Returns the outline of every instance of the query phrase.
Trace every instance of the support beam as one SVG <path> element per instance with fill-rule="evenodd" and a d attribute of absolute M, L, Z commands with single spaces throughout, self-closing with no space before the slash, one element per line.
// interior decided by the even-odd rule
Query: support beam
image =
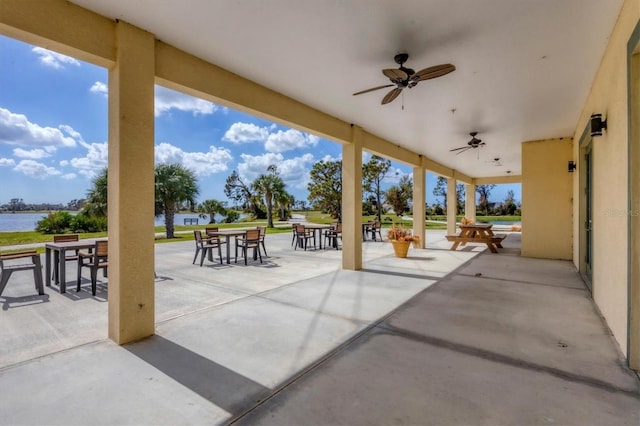
<path fill-rule="evenodd" d="M 426 206 L 426 171 L 420 167 L 413 167 L 413 233 L 421 238 L 419 246 L 421 248 L 425 248 L 426 238 L 425 232 Z"/>
<path fill-rule="evenodd" d="M 344 269 L 353 270 L 362 270 L 362 138 L 362 128 L 353 125 L 352 130 L 351 143 L 343 145 L 342 154 L 342 219 L 343 229 L 342 238 L 343 242 L 342 259 L 342 265 Z"/>
<path fill-rule="evenodd" d="M 473 179 L 471 183 L 476 185 L 497 184 L 520 183 L 522 183 L 522 175 L 509 175 L 507 176 L 498 176 L 478 178 Z"/>
<path fill-rule="evenodd" d="M 0 33 L 13 38 L 105 67 L 112 66 L 116 56 L 115 37 L 115 22 L 107 18 L 63 0 L 1 0 L 0 5 Z"/>
<path fill-rule="evenodd" d="M 109 338 L 120 344 L 138 340 L 154 334 L 155 315 L 154 284 L 154 121 L 154 39 L 152 35 L 120 21 L 116 29 L 118 45 L 116 64 L 109 72 L 108 214 L 109 228 L 109 297 L 108 304 Z"/>
<path fill-rule="evenodd" d="M 456 234 L 456 212 L 457 208 L 456 185 L 456 180 L 453 178 L 447 178 L 447 234 Z"/>
<path fill-rule="evenodd" d="M 476 217 L 476 186 L 472 184 L 465 186 L 465 218 L 469 219 L 475 223 Z"/>

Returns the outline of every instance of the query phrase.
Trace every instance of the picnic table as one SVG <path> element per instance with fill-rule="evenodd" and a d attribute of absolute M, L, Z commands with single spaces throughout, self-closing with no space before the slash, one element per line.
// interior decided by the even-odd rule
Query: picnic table
<path fill-rule="evenodd" d="M 506 238 L 507 234 L 494 234 L 492 230 L 492 224 L 461 224 L 460 227 L 461 230 L 459 234 L 455 235 L 446 235 L 447 240 L 454 243 L 453 244 L 450 250 L 454 251 L 461 245 L 463 246 L 467 243 L 477 243 L 486 244 L 489 249 L 492 253 L 498 253 L 497 248 L 502 248 L 501 242 Z"/>

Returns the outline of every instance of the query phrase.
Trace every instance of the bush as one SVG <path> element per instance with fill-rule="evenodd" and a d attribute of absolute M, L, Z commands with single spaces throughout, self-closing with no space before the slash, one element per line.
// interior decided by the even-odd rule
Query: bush
<path fill-rule="evenodd" d="M 98 232 L 107 230 L 107 219 L 100 217 L 94 217 L 83 214 L 73 215 L 67 212 L 53 212 L 37 222 L 36 231 L 46 234 L 61 234 L 71 232 L 77 233 L 90 232 Z"/>
<path fill-rule="evenodd" d="M 70 213 L 66 212 L 51 212 L 45 217 L 37 222 L 36 231 L 46 234 L 58 234 L 63 233 L 69 230 L 71 221 L 72 221 L 73 217 Z"/>
<path fill-rule="evenodd" d="M 226 210 L 224 219 L 223 219 L 225 223 L 231 223 L 235 222 L 239 219 L 240 215 L 237 211 L 232 209 L 227 209 L 229 210 Z"/>
<path fill-rule="evenodd" d="M 94 217 L 82 214 L 78 214 L 71 219 L 70 228 L 72 232 L 80 233 L 85 232 L 98 232 L 107 230 L 107 219 L 102 217 Z"/>

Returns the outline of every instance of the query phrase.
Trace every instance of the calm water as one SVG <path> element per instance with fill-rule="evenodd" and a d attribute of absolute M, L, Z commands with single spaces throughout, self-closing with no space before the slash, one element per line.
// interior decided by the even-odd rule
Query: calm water
<path fill-rule="evenodd" d="M 0 213 L 0 232 L 31 231 L 35 229 L 37 222 L 47 215 L 45 213 Z M 198 218 L 200 226 L 208 223 L 208 215 L 205 219 L 199 218 L 197 214 L 176 214 L 174 222 L 175 225 L 184 225 L 184 218 Z M 155 218 L 155 226 L 164 226 L 164 216 Z M 215 217 L 216 222 L 219 222 L 223 217 L 217 214 Z"/>

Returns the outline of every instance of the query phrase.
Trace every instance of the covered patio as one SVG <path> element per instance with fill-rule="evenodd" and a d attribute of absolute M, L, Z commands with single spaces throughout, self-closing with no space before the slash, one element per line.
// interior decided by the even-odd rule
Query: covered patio
<path fill-rule="evenodd" d="M 108 286 L 102 284 L 93 298 L 85 278 L 82 291 L 59 294 L 55 287 L 47 288 L 45 296 L 33 296 L 32 279 L 28 272 L 13 278 L 4 295 L 0 341 L 0 387 L 8 390 L 0 401 L 3 424 L 229 424 L 385 424 L 393 423 L 538 424 L 638 424 L 639 419 L 640 386 L 636 375 L 627 368 L 585 286 L 569 261 L 521 258 L 519 233 L 510 234 L 498 256 L 479 245 L 452 252 L 442 230 L 429 232 L 428 250 L 411 249 L 408 259 L 394 258 L 390 243 L 363 243 L 364 267 L 360 272 L 340 269 L 340 250 L 293 251 L 288 234 L 268 235 L 269 256 L 264 263 L 192 265 L 192 243 L 157 244 L 156 323 L 154 338 L 118 347 L 106 337 Z"/>

